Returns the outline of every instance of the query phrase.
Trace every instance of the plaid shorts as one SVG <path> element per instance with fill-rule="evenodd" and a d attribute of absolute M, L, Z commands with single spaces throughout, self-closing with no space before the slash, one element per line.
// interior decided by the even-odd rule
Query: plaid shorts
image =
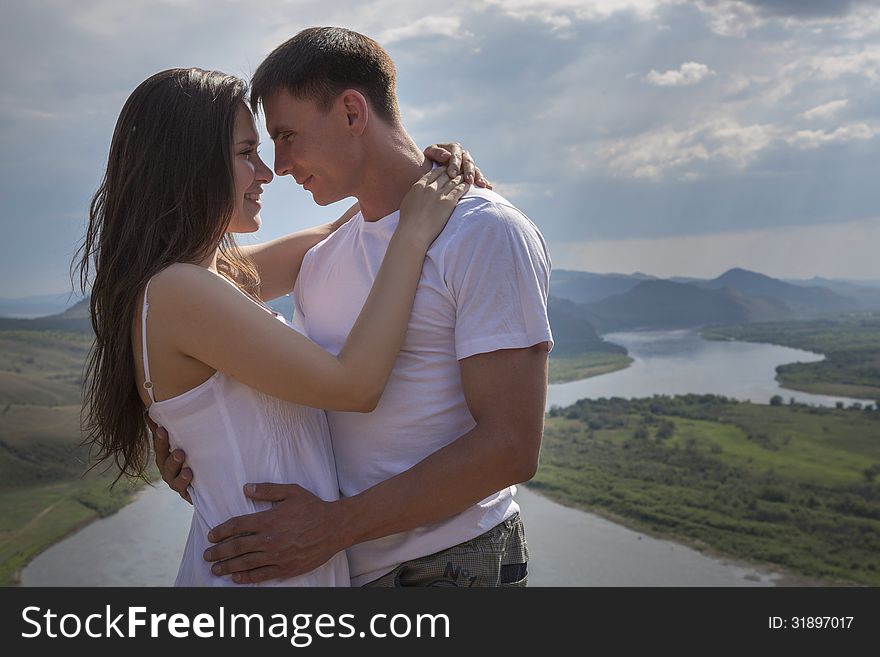
<path fill-rule="evenodd" d="M 473 539 L 433 554 L 405 562 L 383 576 L 363 586 L 370 587 L 422 587 L 435 586 L 458 587 L 527 587 L 528 575 L 527 570 L 528 550 L 521 516 L 517 513 L 485 533 Z"/>

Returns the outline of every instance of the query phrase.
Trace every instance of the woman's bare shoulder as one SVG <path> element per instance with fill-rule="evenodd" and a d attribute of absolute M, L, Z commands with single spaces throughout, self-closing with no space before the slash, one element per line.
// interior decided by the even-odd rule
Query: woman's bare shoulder
<path fill-rule="evenodd" d="M 152 279 L 151 286 L 172 286 L 176 284 L 186 284 L 192 281 L 200 281 L 210 276 L 217 277 L 217 275 L 207 268 L 199 265 L 188 263 L 173 263 L 154 275 Z"/>
<path fill-rule="evenodd" d="M 226 291 L 232 291 L 232 285 L 219 275 L 205 267 L 187 263 L 173 263 L 158 273 L 150 280 L 150 301 L 159 300 L 172 303 L 177 300 L 184 300 L 191 302 L 202 295 L 208 295 L 209 298 L 222 297 Z"/>

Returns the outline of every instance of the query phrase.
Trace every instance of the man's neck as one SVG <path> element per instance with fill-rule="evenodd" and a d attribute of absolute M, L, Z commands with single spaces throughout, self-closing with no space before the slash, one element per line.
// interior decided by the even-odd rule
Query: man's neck
<path fill-rule="evenodd" d="M 395 127 L 377 133 L 369 147 L 366 171 L 358 198 L 362 215 L 365 221 L 376 221 L 399 209 L 404 196 L 421 176 L 431 170 L 431 164 L 402 127 Z"/>

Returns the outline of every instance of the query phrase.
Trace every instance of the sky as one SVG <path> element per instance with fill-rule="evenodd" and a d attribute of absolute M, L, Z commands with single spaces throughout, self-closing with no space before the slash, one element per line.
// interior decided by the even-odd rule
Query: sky
<path fill-rule="evenodd" d="M 69 291 L 69 263 L 84 233 L 89 200 L 99 184 L 116 118 L 128 94 L 149 75 L 172 66 L 200 66 L 248 77 L 268 52 L 305 26 L 340 25 L 371 36 L 388 50 L 398 68 L 398 93 L 405 127 L 419 145 L 455 139 L 471 151 L 490 181 L 537 224 L 548 242 L 554 267 L 587 271 L 713 277 L 736 265 L 778 277 L 880 279 L 880 85 L 880 3 L 854 0 L 449 0 L 439 3 L 404 0 L 263 0 L 259 3 L 234 0 L 31 0 L 0 7 L 0 298 Z M 263 228 L 250 243 L 335 219 L 351 201 L 318 208 L 290 177 L 273 181 L 264 191 Z M 264 159 L 272 163 L 272 147 L 262 126 Z"/>

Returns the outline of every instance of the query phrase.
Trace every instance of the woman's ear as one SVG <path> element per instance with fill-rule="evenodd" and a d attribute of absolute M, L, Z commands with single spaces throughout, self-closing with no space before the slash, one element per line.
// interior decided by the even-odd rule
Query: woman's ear
<path fill-rule="evenodd" d="M 353 136 L 358 136 L 362 135 L 368 123 L 370 112 L 369 104 L 364 95 L 358 91 L 353 89 L 349 89 L 344 92 L 340 99 L 349 130 Z"/>

